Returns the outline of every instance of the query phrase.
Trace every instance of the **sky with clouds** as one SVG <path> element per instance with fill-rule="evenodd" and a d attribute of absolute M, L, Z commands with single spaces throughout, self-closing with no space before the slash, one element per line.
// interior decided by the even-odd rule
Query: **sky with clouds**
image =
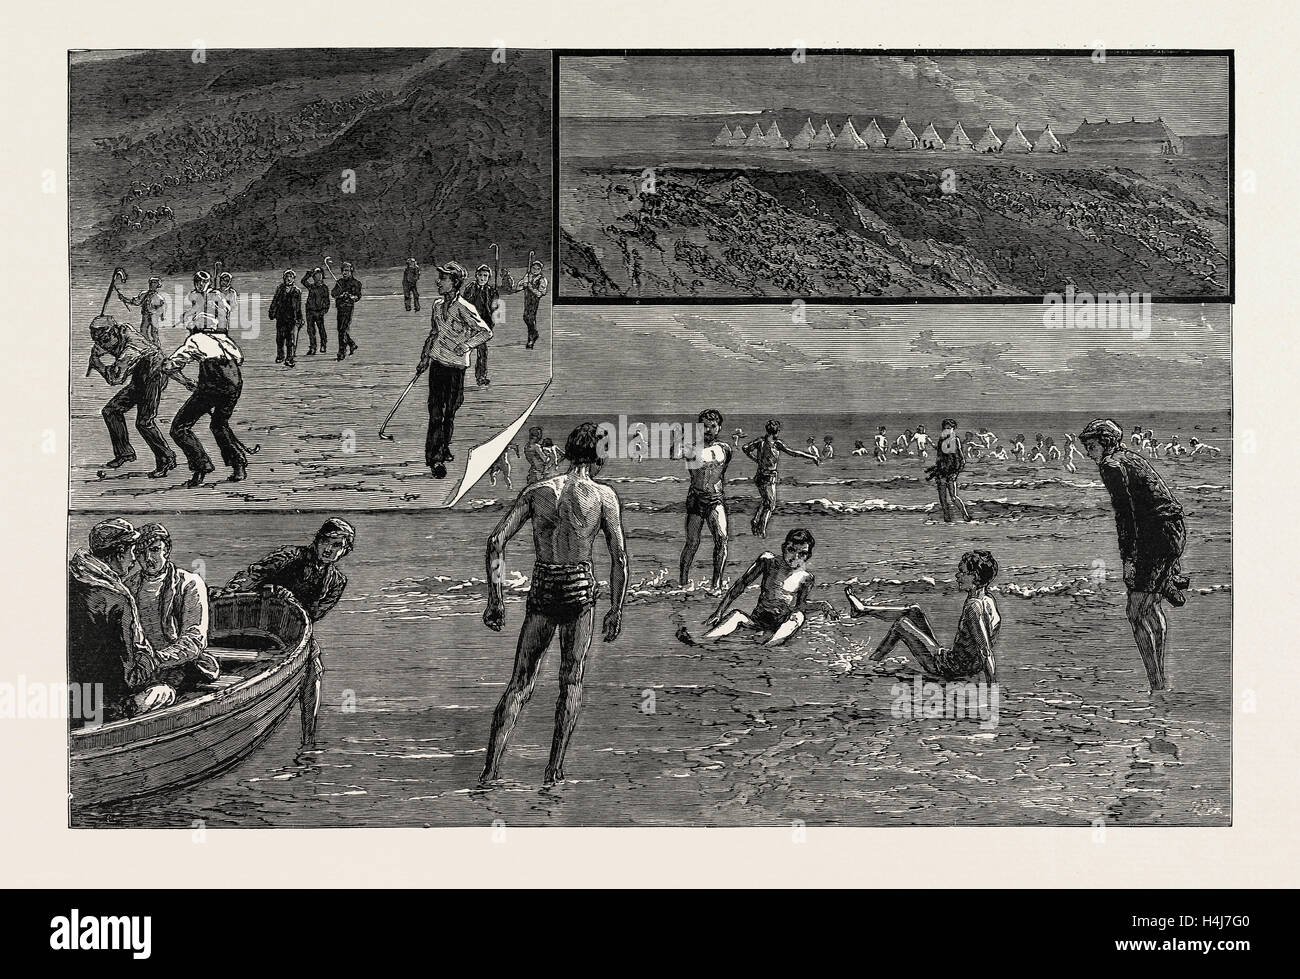
<path fill-rule="evenodd" d="M 1155 56 L 1131 57 L 1109 56 L 1101 63 L 1081 57 L 809 55 L 805 64 L 794 64 L 788 56 L 587 57 L 561 59 L 561 116 L 624 117 L 710 113 L 728 114 L 796 109 L 816 114 L 904 115 L 947 122 L 975 119 L 1003 127 L 1019 122 L 1038 127 L 1049 122 L 1062 131 L 1072 131 L 1082 119 L 1149 120 L 1162 116 L 1180 135 L 1223 134 L 1228 130 L 1227 58 Z"/>
<path fill-rule="evenodd" d="M 803 307 L 801 323 L 794 308 L 782 305 L 569 307 L 556 317 L 554 344 L 557 383 L 548 391 L 543 408 L 552 413 L 681 411 L 702 402 L 717 403 L 739 412 L 763 412 L 777 405 L 790 411 L 953 410 L 1225 410 L 1231 398 L 1231 320 L 1227 305 L 1151 305 L 1150 336 L 1138 340 L 1130 329 L 1045 329 L 1043 307 L 1032 305 Z"/>

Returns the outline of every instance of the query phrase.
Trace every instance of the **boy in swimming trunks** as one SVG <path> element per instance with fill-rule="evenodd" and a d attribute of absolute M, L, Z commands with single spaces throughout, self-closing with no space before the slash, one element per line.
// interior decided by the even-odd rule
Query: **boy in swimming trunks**
<path fill-rule="evenodd" d="M 942 679 L 959 680 L 981 675 L 989 684 L 996 681 L 995 652 L 1001 621 L 997 605 L 987 589 L 998 573 L 998 563 L 987 550 L 972 550 L 962 555 L 957 568 L 956 579 L 958 587 L 967 593 L 953 642 L 948 648 L 940 645 L 922 610 L 917 606 L 868 606 L 852 594 L 851 586 L 844 586 L 852 617 L 869 616 L 891 621 L 892 625 L 870 657 L 873 662 L 883 660 L 897 643 L 903 643 L 924 672 Z"/>
<path fill-rule="evenodd" d="M 874 440 L 874 457 L 878 463 L 884 464 L 887 460 L 887 448 L 886 427 L 880 426 Z"/>
<path fill-rule="evenodd" d="M 924 425 L 919 425 L 916 430 L 913 437 L 918 457 L 923 461 L 927 460 L 929 456 L 929 452 L 928 448 L 930 441 Z"/>
<path fill-rule="evenodd" d="M 728 590 L 716 610 L 704 623 L 711 628 L 701 637 L 706 640 L 720 639 L 742 628 L 770 634 L 763 645 L 771 647 L 784 643 L 804 624 L 807 610 L 818 608 L 833 620 L 839 614 L 829 602 L 807 600 L 816 581 L 807 569 L 815 544 L 813 535 L 803 527 L 788 531 L 779 556 L 764 551 Z M 746 614 L 737 609 L 727 613 L 728 607 L 742 595 L 752 583 L 761 578 L 759 599 L 752 613 Z"/>
<path fill-rule="evenodd" d="M 511 476 L 511 465 L 508 457 L 512 448 L 518 458 L 520 454 L 518 446 L 514 443 L 510 443 L 502 453 L 492 464 L 489 468 L 488 475 L 491 485 L 495 487 L 498 472 L 502 474 L 506 487 L 511 490 L 513 486 Z"/>
<path fill-rule="evenodd" d="M 855 440 L 854 447 L 852 451 L 852 455 L 857 456 L 863 456 L 869 453 L 863 440 Z"/>
<path fill-rule="evenodd" d="M 1078 448 L 1073 435 L 1067 432 L 1066 437 L 1065 466 L 1066 470 L 1072 473 L 1077 473 L 1077 468 L 1073 460 L 1076 458 L 1082 459 L 1087 457 Z"/>
<path fill-rule="evenodd" d="M 956 419 L 946 418 L 941 421 L 941 431 L 936 442 L 936 463 L 926 469 L 926 480 L 935 479 L 941 513 L 945 522 L 953 522 L 955 514 L 959 514 L 963 520 L 968 522 L 972 519 L 966 504 L 958 497 L 957 478 L 964 469 L 965 459 L 960 438 L 956 433 Z"/>
<path fill-rule="evenodd" d="M 546 478 L 549 474 L 551 460 L 543 445 L 543 428 L 539 426 L 531 426 L 528 431 L 528 438 L 523 451 L 523 457 L 529 464 L 526 482 L 530 485 Z"/>
<path fill-rule="evenodd" d="M 711 586 L 714 590 L 721 589 L 728 551 L 728 534 L 725 495 L 726 472 L 732 457 L 732 446 L 718 438 L 723 420 L 722 414 L 714 409 L 706 409 L 697 416 L 703 432 L 702 443 L 684 450 L 690 483 L 686 500 L 686 540 L 679 562 L 679 582 L 684 588 L 689 580 L 689 573 L 699 547 L 703 527 L 707 521 L 713 540 L 713 574 Z"/>
<path fill-rule="evenodd" d="M 603 535 L 611 556 L 611 606 L 603 621 L 603 641 L 613 642 L 619 634 L 626 592 L 628 564 L 619 498 L 611 487 L 595 479 L 603 462 L 600 456 L 601 432 L 596 424 L 586 421 L 569 435 L 564 453 L 570 464 L 568 471 L 527 486 L 489 537 L 485 555 L 490 598 L 482 619 L 488 628 L 501 632 L 505 622 L 504 581 L 504 552 L 507 542 L 531 519 L 533 526 L 533 545 L 536 558 L 512 673 L 494 713 L 481 784 L 498 779 L 500 763 L 521 710 L 532 695 L 545 654 L 557 630 L 561 647 L 560 685 L 550 757 L 545 772 L 545 785 L 564 781 L 564 759 L 579 716 L 586 657 L 595 631 L 597 588 L 591 557 L 596 539 Z"/>
<path fill-rule="evenodd" d="M 751 532 L 757 537 L 765 537 L 768 523 L 777 506 L 777 487 L 779 480 L 779 458 L 782 453 L 806 459 L 820 466 L 820 458 L 811 453 L 789 448 L 778 436 L 781 429 L 781 422 L 770 418 L 765 426 L 765 436 L 752 441 L 743 448 L 745 455 L 757 463 L 757 471 L 754 480 L 760 495 L 760 504 L 751 521 Z"/>

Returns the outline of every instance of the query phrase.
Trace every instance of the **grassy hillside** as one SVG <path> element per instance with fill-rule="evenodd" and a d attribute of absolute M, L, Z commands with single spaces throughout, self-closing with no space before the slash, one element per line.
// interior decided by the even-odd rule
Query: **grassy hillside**
<path fill-rule="evenodd" d="M 962 168 L 953 193 L 944 192 L 944 168 L 908 161 L 890 169 L 847 171 L 670 168 L 657 171 L 655 195 L 637 193 L 639 172 L 592 166 L 563 175 L 561 273 L 566 294 L 724 297 L 774 295 L 806 296 L 1039 295 L 1074 285 L 1079 291 L 1146 291 L 1161 296 L 1221 295 L 1227 284 L 1227 206 L 1216 189 L 1223 174 L 1201 172 L 1217 164 L 1182 160 L 1158 179 L 1123 166 L 1037 168 L 1012 164 Z"/>
<path fill-rule="evenodd" d="M 237 269 L 318 263 L 324 253 L 366 264 L 393 266 L 412 254 L 424 261 L 452 252 L 485 252 L 490 240 L 511 251 L 550 253 L 550 63 L 546 53 L 512 52 L 505 64 L 492 64 L 489 51 L 210 52 L 206 66 L 157 65 L 163 53 L 74 67 L 73 158 L 73 261 L 93 268 L 117 261 L 169 273 L 210 266 L 216 258 Z M 355 192 L 344 192 L 345 171 L 355 174 Z M 136 206 L 147 213 L 130 221 Z M 173 216 L 158 216 L 165 203 Z M 114 113 L 126 101 L 133 109 Z"/>

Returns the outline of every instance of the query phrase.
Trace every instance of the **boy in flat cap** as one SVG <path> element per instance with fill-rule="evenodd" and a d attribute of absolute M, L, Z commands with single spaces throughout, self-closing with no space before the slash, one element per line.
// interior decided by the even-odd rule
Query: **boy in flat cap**
<path fill-rule="evenodd" d="M 470 362 L 468 351 L 492 338 L 493 331 L 480 315 L 474 305 L 459 295 L 466 276 L 464 268 L 454 261 L 438 268 L 437 287 L 439 294 L 432 307 L 430 332 L 423 347 L 416 375 L 429 371 L 429 419 L 425 455 L 434 477 L 441 479 L 447 476 L 446 464 L 454 457 L 449 448 L 453 435 L 455 414 L 463 403 L 464 376 Z"/>
<path fill-rule="evenodd" d="M 120 300 L 128 307 L 140 307 L 141 315 L 139 333 L 155 345 L 159 343 L 159 326 L 165 319 L 167 300 L 162 291 L 162 281 L 160 277 L 152 276 L 148 279 L 146 290 L 131 298 L 125 297 L 115 285 L 115 290 Z"/>
<path fill-rule="evenodd" d="M 499 305 L 499 292 L 491 283 L 491 269 L 485 263 L 476 269 L 474 282 L 465 289 L 463 295 L 475 308 L 488 327 L 495 332 L 496 324 L 495 316 Z M 490 384 L 488 373 L 488 346 L 485 340 L 474 348 L 475 355 L 474 366 L 476 382 L 479 386 L 486 386 Z"/>
<path fill-rule="evenodd" d="M 537 315 L 541 298 L 547 294 L 549 283 L 543 273 L 543 263 L 539 261 L 532 261 L 526 278 L 522 282 L 514 286 L 511 292 L 525 292 L 525 306 L 523 318 L 528 331 L 526 349 L 532 349 L 539 338 L 537 327 Z"/>
<path fill-rule="evenodd" d="M 136 568 L 123 580 L 135 599 L 138 617 L 145 637 L 155 650 L 173 649 L 185 662 L 183 666 L 168 669 L 162 673 L 167 682 L 179 692 L 216 679 L 220 673 L 220 663 L 207 651 L 209 616 L 207 587 L 199 575 L 176 566 L 171 559 L 172 540 L 168 529 L 160 523 L 146 523 L 139 528 L 134 548 Z"/>
<path fill-rule="evenodd" d="M 350 330 L 355 304 L 362 296 L 362 283 L 353 274 L 353 265 L 349 262 L 342 262 L 341 274 L 331 291 L 336 307 L 338 342 L 337 360 L 341 361 L 358 349 L 358 345 L 352 340 Z"/>
<path fill-rule="evenodd" d="M 290 269 L 283 272 L 281 284 L 277 287 L 270 304 L 267 316 L 276 323 L 276 346 L 277 350 L 276 363 L 283 363 L 287 369 L 295 366 L 296 339 L 298 331 L 302 328 L 304 320 L 301 291 L 296 286 L 296 272 Z"/>
<path fill-rule="evenodd" d="M 265 589 L 292 599 L 305 610 L 314 623 L 319 621 L 339 602 L 347 585 L 347 578 L 337 567 L 337 562 L 353 549 L 356 533 L 351 524 L 341 518 L 331 518 L 324 523 L 309 546 L 289 546 L 278 549 L 233 577 L 224 588 L 223 592 L 259 592 Z M 310 664 L 302 685 L 301 714 L 303 740 L 308 743 L 314 736 L 319 705 L 323 665 L 319 647 L 313 635 Z"/>
<path fill-rule="evenodd" d="M 318 266 L 304 277 L 302 284 L 306 290 L 306 305 L 305 316 L 309 342 L 308 357 L 316 354 L 319 342 L 319 349 L 322 354 L 327 353 L 327 344 L 324 318 L 330 307 L 330 290 L 325 280 L 325 271 Z"/>
<path fill-rule="evenodd" d="M 407 259 L 402 280 L 404 304 L 406 311 L 420 312 L 420 297 L 418 289 L 418 284 L 421 272 L 420 266 L 413 257 Z"/>

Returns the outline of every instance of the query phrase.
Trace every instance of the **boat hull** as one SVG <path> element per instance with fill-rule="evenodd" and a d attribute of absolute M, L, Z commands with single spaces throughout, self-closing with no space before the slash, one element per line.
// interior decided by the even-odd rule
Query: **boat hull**
<path fill-rule="evenodd" d="M 227 677 L 199 695 L 157 712 L 70 732 L 69 802 L 74 811 L 188 785 L 227 769 L 249 755 L 276 729 L 298 699 L 310 659 L 313 641 L 310 621 L 302 608 L 290 600 L 268 595 L 240 594 L 214 597 L 210 609 L 210 646 L 237 640 L 268 640 L 280 647 L 265 665 L 245 676 Z"/>

